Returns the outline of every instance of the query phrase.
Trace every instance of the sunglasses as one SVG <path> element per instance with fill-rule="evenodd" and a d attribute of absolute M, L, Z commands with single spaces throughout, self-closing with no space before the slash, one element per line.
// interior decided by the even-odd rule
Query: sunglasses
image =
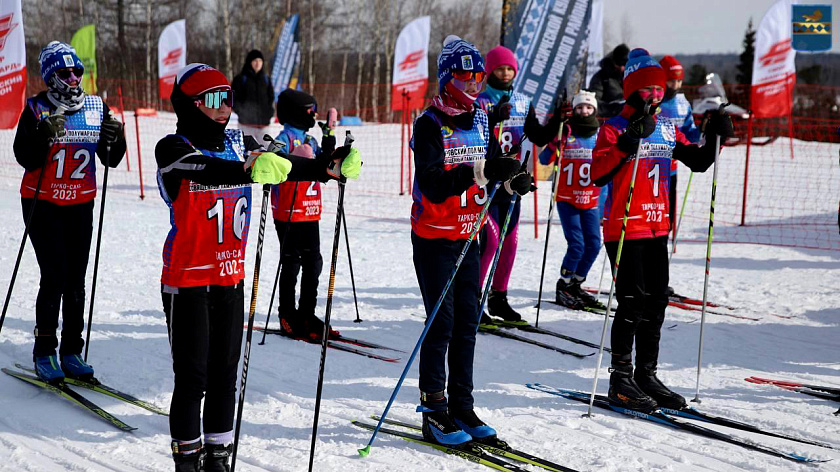
<path fill-rule="evenodd" d="M 463 71 L 457 70 L 452 73 L 454 79 L 456 79 L 465 82 L 472 80 L 474 80 L 477 82 L 483 82 L 486 74 L 482 71 Z"/>
<path fill-rule="evenodd" d="M 198 96 L 194 97 L 195 104 L 198 105 L 203 104 L 206 108 L 215 109 L 219 109 L 224 104 L 232 108 L 233 106 L 233 91 L 230 89 L 217 89 L 215 90 L 206 92 Z"/>
<path fill-rule="evenodd" d="M 63 80 L 67 80 L 73 77 L 77 79 L 82 78 L 84 70 L 78 67 L 73 68 L 66 68 L 60 69 L 56 71 L 56 75 Z"/>
<path fill-rule="evenodd" d="M 306 112 L 310 115 L 314 115 L 317 114 L 317 103 L 311 106 L 307 107 L 307 108 Z"/>

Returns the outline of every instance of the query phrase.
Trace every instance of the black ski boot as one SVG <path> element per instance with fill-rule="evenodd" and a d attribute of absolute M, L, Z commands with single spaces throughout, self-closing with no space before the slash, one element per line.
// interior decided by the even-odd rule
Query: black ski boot
<path fill-rule="evenodd" d="M 655 400 L 659 407 L 670 409 L 679 410 L 687 406 L 685 398 L 666 387 L 656 376 L 657 370 L 655 365 L 653 366 L 638 366 L 635 371 L 634 376 L 635 382 L 642 391 Z"/>
<path fill-rule="evenodd" d="M 470 442 L 473 438 L 454 422 L 445 408 L 445 404 L 446 399 L 443 391 L 434 393 L 427 393 L 421 392 L 421 401 L 427 404 L 439 404 L 439 409 L 432 409 L 425 405 L 418 406 L 418 411 L 422 412 L 422 433 L 425 440 L 438 444 L 453 447 L 458 447 L 463 446 Z"/>
<path fill-rule="evenodd" d="M 298 318 L 300 318 L 303 324 L 304 337 L 311 341 L 319 342 L 322 340 L 324 331 L 324 322 L 314 314 L 314 307 L 311 309 L 299 309 L 298 314 Z M 340 336 L 340 333 L 336 330 L 330 328 L 329 337 L 331 339 Z"/>
<path fill-rule="evenodd" d="M 482 313 L 479 324 L 481 325 L 490 326 L 495 326 L 495 324 L 493 320 L 488 316 L 486 312 L 482 312 Z"/>
<path fill-rule="evenodd" d="M 623 363 L 618 365 L 614 364 L 610 369 L 611 374 L 608 395 L 609 401 L 615 405 L 648 413 L 653 412 L 657 407 L 657 402 L 643 391 L 639 387 L 633 379 L 633 366 L 629 363 Z"/>
<path fill-rule="evenodd" d="M 184 444 L 180 444 L 176 441 L 171 442 L 172 453 L 175 464 L 175 472 L 201 472 L 200 461 L 203 454 L 201 439 L 192 443 Z"/>
<path fill-rule="evenodd" d="M 279 308 L 281 328 L 283 335 L 291 338 L 298 339 L 305 338 L 307 334 L 301 319 L 298 315 L 297 310 L 293 308 Z"/>
<path fill-rule="evenodd" d="M 508 322 L 512 322 L 514 323 L 522 321 L 521 315 L 514 310 L 509 304 L 507 300 L 507 291 L 497 291 L 491 289 L 488 299 L 487 306 L 489 315 L 495 317 L 500 318 Z"/>
<path fill-rule="evenodd" d="M 579 298 L 575 294 L 572 290 L 571 282 L 566 282 L 561 278 L 557 281 L 555 294 L 556 298 L 556 304 L 575 310 L 582 310 L 585 306 L 584 302 Z"/>
<path fill-rule="evenodd" d="M 201 472 L 230 472 L 230 466 L 229 461 L 232 451 L 232 445 L 226 445 L 206 444 L 205 449 L 204 464 Z"/>
<path fill-rule="evenodd" d="M 602 310 L 606 310 L 606 306 L 600 302 L 597 298 L 582 288 L 582 284 L 586 279 L 580 279 L 572 278 L 569 287 L 569 291 L 582 301 L 585 307 L 598 309 Z"/>
<path fill-rule="evenodd" d="M 489 426 L 477 417 L 476 413 L 472 410 L 450 410 L 449 415 L 457 426 L 472 437 L 474 440 L 488 444 L 494 444 L 498 442 L 497 437 L 497 433 L 495 429 Z"/>

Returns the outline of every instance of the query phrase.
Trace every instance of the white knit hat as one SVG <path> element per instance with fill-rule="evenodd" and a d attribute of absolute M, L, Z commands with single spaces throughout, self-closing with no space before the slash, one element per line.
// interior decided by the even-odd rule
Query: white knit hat
<path fill-rule="evenodd" d="M 580 92 L 576 94 L 573 98 L 572 105 L 573 109 L 582 104 L 588 104 L 595 108 L 596 112 L 598 107 L 596 97 L 594 92 L 590 92 L 585 90 L 581 90 Z"/>

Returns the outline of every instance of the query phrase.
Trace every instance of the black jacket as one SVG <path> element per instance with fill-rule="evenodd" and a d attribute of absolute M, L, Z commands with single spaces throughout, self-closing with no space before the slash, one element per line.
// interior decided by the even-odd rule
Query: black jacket
<path fill-rule="evenodd" d="M 250 60 L 246 57 L 246 62 L 239 74 L 234 77 L 232 84 L 232 88 L 234 92 L 234 110 L 239 118 L 239 124 L 265 126 L 269 125 L 274 113 L 274 92 L 269 78 L 265 73 L 265 66 L 256 74 L 251 67 Z"/>
<path fill-rule="evenodd" d="M 609 54 L 600 61 L 601 69 L 593 75 L 589 85 L 589 90 L 595 93 L 598 104 L 598 115 L 604 117 L 612 117 L 617 115 L 621 112 L 624 100 L 623 89 L 623 74 L 615 64 L 611 56 Z"/>
<path fill-rule="evenodd" d="M 45 164 L 50 148 L 50 143 L 40 138 L 37 132 L 38 120 L 29 106 L 25 106 L 19 120 L 13 147 L 17 162 L 27 171 L 33 171 L 39 169 Z M 113 168 L 117 167 L 124 157 L 127 146 L 124 135 L 110 146 L 109 167 Z M 106 147 L 101 139 L 97 145 L 96 153 L 104 166 Z M 107 116 L 110 112 L 108 106 L 103 103 L 103 116 Z M 37 96 L 44 101 L 48 101 L 45 90 Z M 78 112 L 65 112 L 66 116 Z"/>

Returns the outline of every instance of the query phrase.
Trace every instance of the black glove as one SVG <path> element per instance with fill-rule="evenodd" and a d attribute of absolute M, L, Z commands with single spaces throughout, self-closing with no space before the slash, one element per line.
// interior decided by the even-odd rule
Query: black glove
<path fill-rule="evenodd" d="M 715 135 L 719 136 L 723 139 L 735 136 L 732 121 L 729 115 L 725 111 L 718 109 L 706 111 L 701 126 L 701 131 L 708 137 Z"/>
<path fill-rule="evenodd" d="M 332 154 L 336 148 L 336 139 L 333 131 L 326 122 L 319 122 L 318 124 L 322 131 L 321 152 L 326 154 L 328 156 Z"/>
<path fill-rule="evenodd" d="M 521 147 L 519 144 L 515 144 L 510 147 L 507 152 L 502 152 L 502 157 L 512 158 L 516 158 L 519 154 L 521 149 Z"/>
<path fill-rule="evenodd" d="M 560 101 L 555 108 L 554 113 L 554 117 L 559 117 L 562 121 L 566 121 L 570 119 L 573 115 L 574 111 L 571 105 L 568 101 Z"/>
<path fill-rule="evenodd" d="M 511 109 L 513 105 L 509 101 L 511 96 L 507 95 L 503 95 L 498 104 L 492 107 L 492 109 L 488 117 L 489 122 L 495 124 L 499 123 L 510 118 Z"/>
<path fill-rule="evenodd" d="M 523 196 L 537 188 L 534 186 L 532 176 L 526 170 L 518 173 L 505 183 L 505 189 L 512 195 L 514 191 L 521 196 Z"/>
<path fill-rule="evenodd" d="M 517 159 L 508 157 L 497 157 L 497 158 L 481 160 L 476 162 L 474 169 L 476 181 L 480 185 L 485 185 L 490 181 L 499 181 L 503 182 L 512 178 L 520 169 L 521 165 Z"/>
<path fill-rule="evenodd" d="M 56 138 L 62 137 L 66 135 L 66 130 L 65 126 L 66 122 L 66 116 L 59 114 L 53 114 L 39 122 L 37 128 L 37 135 L 45 141 L 50 141 Z"/>
<path fill-rule="evenodd" d="M 102 140 L 107 143 L 112 144 L 116 143 L 120 138 L 124 138 L 124 124 L 117 120 L 113 116 L 109 115 L 103 121 L 100 128 L 100 136 Z"/>
<path fill-rule="evenodd" d="M 617 144 L 620 150 L 629 154 L 635 154 L 638 149 L 639 141 L 651 135 L 654 131 L 657 123 L 651 113 L 653 111 L 652 106 L 638 98 L 638 94 L 633 94 L 628 100 L 628 104 L 636 109 L 635 113 L 629 118 L 627 126 L 624 132 L 618 137 Z"/>

